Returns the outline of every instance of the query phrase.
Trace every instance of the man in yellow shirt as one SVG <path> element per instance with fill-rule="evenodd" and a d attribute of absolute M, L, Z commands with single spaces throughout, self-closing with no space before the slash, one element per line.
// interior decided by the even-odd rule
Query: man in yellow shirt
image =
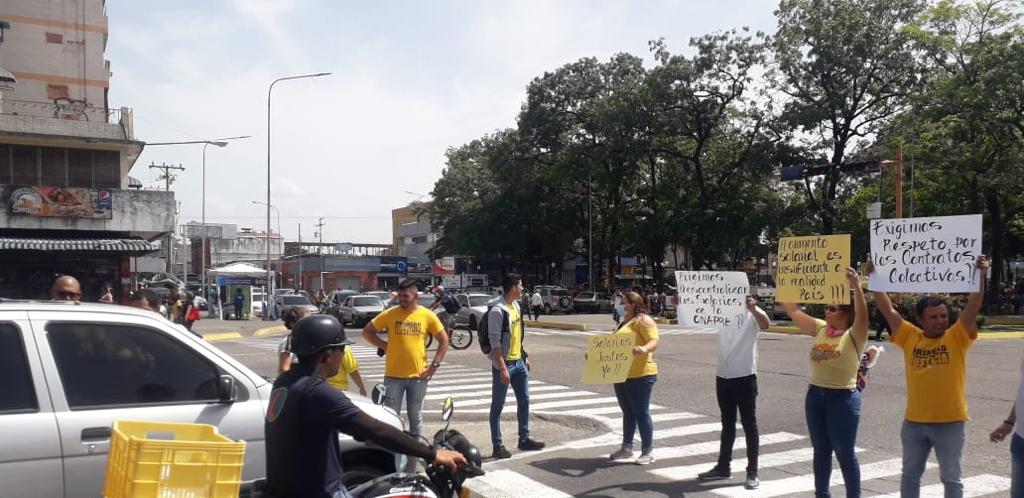
<path fill-rule="evenodd" d="M 517 404 L 518 438 L 518 449 L 526 451 L 531 451 L 543 449 L 545 444 L 529 438 L 529 372 L 531 365 L 527 354 L 522 345 L 525 331 L 522 313 L 518 303 L 523 293 L 521 277 L 516 274 L 505 274 L 502 283 L 503 295 L 488 304 L 489 309 L 486 315 L 489 341 L 491 345 L 490 358 L 492 362 L 492 396 L 489 415 L 490 430 L 493 447 L 492 457 L 496 459 L 511 458 L 511 453 L 503 446 L 500 425 L 500 419 L 504 406 L 509 384 L 513 389 Z"/>
<path fill-rule="evenodd" d="M 956 323 L 949 327 L 949 313 L 943 301 L 934 297 L 924 297 L 917 303 L 916 311 L 918 327 L 903 319 L 885 292 L 874 292 L 876 304 L 892 330 L 891 341 L 903 349 L 908 397 L 901 437 L 903 450 L 903 465 L 901 483 L 901 497 L 916 498 L 920 493 L 920 483 L 930 451 L 934 448 L 940 469 L 940 477 L 946 498 L 963 496 L 960 461 L 965 438 L 965 422 L 969 420 L 965 393 L 967 352 L 977 337 L 978 330 L 976 319 L 982 304 L 989 261 L 981 254 L 976 264 L 980 274 L 978 291 L 971 293 Z M 869 262 L 868 274 L 874 269 Z"/>
<path fill-rule="evenodd" d="M 400 414 L 404 398 L 407 405 L 410 431 L 415 436 L 421 435 L 422 425 L 422 406 L 428 382 L 440 366 L 448 348 L 449 343 L 442 324 L 435 314 L 417 303 L 418 292 L 417 281 L 406 278 L 398 287 L 398 305 L 389 309 L 378 315 L 367 324 L 362 331 L 363 338 L 375 347 L 386 350 L 384 382 L 386 390 L 387 405 Z M 427 334 L 432 335 L 438 344 L 433 361 L 428 366 L 425 345 Z M 378 337 L 377 333 L 386 333 L 387 342 Z"/>

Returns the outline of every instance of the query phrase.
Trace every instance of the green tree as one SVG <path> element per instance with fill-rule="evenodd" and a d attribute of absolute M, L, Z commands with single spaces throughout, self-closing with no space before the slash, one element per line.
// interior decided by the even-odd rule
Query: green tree
<path fill-rule="evenodd" d="M 883 121 L 906 108 L 907 97 L 918 88 L 921 73 L 911 36 L 905 28 L 922 10 L 925 4 L 920 0 L 782 0 L 775 13 L 778 18 L 778 29 L 773 38 L 774 66 L 768 77 L 775 88 L 789 97 L 783 115 L 787 123 L 798 132 L 813 152 L 824 153 L 832 166 L 816 188 L 809 179 L 805 181 L 805 191 L 813 215 L 820 217 L 822 234 L 834 233 L 837 214 L 837 195 L 843 184 L 843 174 L 838 168 L 858 139 L 871 136 Z"/>

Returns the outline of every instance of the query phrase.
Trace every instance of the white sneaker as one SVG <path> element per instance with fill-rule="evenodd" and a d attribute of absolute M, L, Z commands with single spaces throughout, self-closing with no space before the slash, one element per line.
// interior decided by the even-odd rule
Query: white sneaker
<path fill-rule="evenodd" d="M 651 451 L 646 453 L 642 453 L 638 458 L 635 463 L 639 465 L 647 465 L 655 462 L 655 458 Z"/>

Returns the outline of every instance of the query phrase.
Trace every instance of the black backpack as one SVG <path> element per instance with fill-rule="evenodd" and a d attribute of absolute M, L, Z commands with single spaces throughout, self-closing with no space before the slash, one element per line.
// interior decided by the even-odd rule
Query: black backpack
<path fill-rule="evenodd" d="M 445 295 L 441 298 L 443 307 L 448 314 L 453 315 L 457 314 L 461 307 L 460 303 L 455 299 L 449 295 Z"/>
<path fill-rule="evenodd" d="M 488 355 L 491 353 L 491 346 L 489 338 L 489 316 L 490 312 L 495 306 L 489 305 L 486 312 L 483 317 L 477 325 L 477 337 L 480 348 L 483 354 Z M 502 332 L 501 330 L 502 337 L 509 333 L 508 326 L 508 312 L 502 309 Z"/>

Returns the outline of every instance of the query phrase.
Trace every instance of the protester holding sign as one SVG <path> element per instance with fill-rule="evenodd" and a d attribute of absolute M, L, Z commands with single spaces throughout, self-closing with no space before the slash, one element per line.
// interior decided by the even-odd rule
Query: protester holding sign
<path fill-rule="evenodd" d="M 857 271 L 847 267 L 846 278 L 854 292 L 853 307 L 848 304 L 831 304 L 825 307 L 825 320 L 817 319 L 805 313 L 795 303 L 782 303 L 786 312 L 804 334 L 816 338 L 810 352 L 811 373 L 810 384 L 805 401 L 805 414 L 813 449 L 813 462 L 816 497 L 829 497 L 833 451 L 840 465 L 848 497 L 860 497 L 860 468 L 855 452 L 855 445 L 861 409 L 861 396 L 857 388 L 857 375 L 868 334 L 868 315 L 866 302 Z"/>
<path fill-rule="evenodd" d="M 703 481 L 731 479 L 731 464 L 737 414 L 739 413 L 746 441 L 747 463 L 745 489 L 757 489 L 760 483 L 758 475 L 759 435 L 756 419 L 757 374 L 757 342 L 759 331 L 769 329 L 770 321 L 766 313 L 758 307 L 755 297 L 746 296 L 747 315 L 740 326 L 718 329 L 719 348 L 716 381 L 716 396 L 721 414 L 722 429 L 718 462 L 710 471 L 699 474 L 698 478 Z"/>
<path fill-rule="evenodd" d="M 967 352 L 977 337 L 978 329 L 976 319 L 984 298 L 985 278 L 990 263 L 984 255 L 978 255 L 975 265 L 978 272 L 975 287 L 954 326 L 949 326 L 949 311 L 942 300 L 929 296 L 919 299 L 916 308 L 918 327 L 906 320 L 893 308 L 892 302 L 886 292 L 874 292 L 876 304 L 894 332 L 889 340 L 903 349 L 907 389 L 907 404 L 901 432 L 903 451 L 903 465 L 901 483 L 901 496 L 916 497 L 920 495 L 920 483 L 930 451 L 934 448 L 940 471 L 940 477 L 946 496 L 963 496 L 960 461 L 965 438 L 965 422 L 969 419 L 965 393 Z M 874 272 L 875 266 L 869 263 L 866 268 L 869 273 Z"/>
<path fill-rule="evenodd" d="M 635 462 L 640 465 L 654 463 L 653 448 L 653 422 L 650 412 L 650 402 L 654 385 L 657 379 L 657 366 L 653 358 L 653 352 L 657 349 L 659 342 L 657 325 L 647 313 L 646 305 L 642 296 L 635 292 L 630 292 L 623 295 L 624 314 L 621 326 L 613 334 L 626 334 L 634 336 L 633 360 L 626 381 L 614 384 L 614 390 L 620 407 L 623 413 L 623 446 L 609 456 L 612 461 L 620 461 L 632 458 L 634 434 L 639 426 L 641 440 L 641 454 Z"/>

